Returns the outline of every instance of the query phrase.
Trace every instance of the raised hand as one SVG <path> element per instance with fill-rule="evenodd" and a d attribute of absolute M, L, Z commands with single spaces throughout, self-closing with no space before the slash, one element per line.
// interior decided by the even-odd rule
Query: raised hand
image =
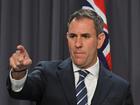
<path fill-rule="evenodd" d="M 18 72 L 22 71 L 28 68 L 32 63 L 32 62 L 31 58 L 30 58 L 28 53 L 26 49 L 23 47 L 25 46 L 19 45 L 18 44 L 16 52 L 12 54 L 12 55 L 9 60 L 10 60 L 10 65 L 13 71 Z"/>

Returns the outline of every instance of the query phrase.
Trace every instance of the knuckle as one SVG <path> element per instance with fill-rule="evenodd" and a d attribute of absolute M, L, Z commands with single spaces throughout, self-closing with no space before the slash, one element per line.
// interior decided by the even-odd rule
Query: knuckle
<path fill-rule="evenodd" d="M 17 56 L 16 52 L 15 54 L 14 52 L 11 57 L 12 57 L 12 58 Z"/>

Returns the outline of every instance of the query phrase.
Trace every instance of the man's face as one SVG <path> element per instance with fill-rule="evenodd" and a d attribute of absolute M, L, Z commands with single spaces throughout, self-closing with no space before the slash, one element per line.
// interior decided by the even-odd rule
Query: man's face
<path fill-rule="evenodd" d="M 68 44 L 70 55 L 72 59 L 72 60 L 78 67 L 86 69 L 87 68 L 95 64 L 95 63 L 97 59 L 97 49 L 100 48 L 105 38 L 105 35 L 102 33 L 98 35 L 98 38 L 97 36 L 95 28 L 94 23 L 91 19 L 85 18 L 84 18 L 77 20 L 78 19 L 73 19 L 71 23 L 69 24 L 69 28 L 67 34 Z"/>

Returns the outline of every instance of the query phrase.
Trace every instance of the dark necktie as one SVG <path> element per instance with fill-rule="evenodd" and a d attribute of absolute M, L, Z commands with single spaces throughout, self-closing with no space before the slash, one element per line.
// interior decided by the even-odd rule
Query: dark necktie
<path fill-rule="evenodd" d="M 88 105 L 87 91 L 84 80 L 85 80 L 85 78 L 89 72 L 85 70 L 81 71 L 83 70 L 79 70 L 79 80 L 76 86 L 76 93 L 77 101 L 77 105 Z"/>

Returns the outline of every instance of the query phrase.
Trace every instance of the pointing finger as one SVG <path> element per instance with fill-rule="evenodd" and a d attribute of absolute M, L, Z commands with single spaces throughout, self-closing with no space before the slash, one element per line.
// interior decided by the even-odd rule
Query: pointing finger
<path fill-rule="evenodd" d="M 20 45 L 17 46 L 17 51 L 19 51 L 19 53 L 26 55 L 24 56 L 29 56 L 26 49 L 25 50 L 24 46 Z"/>

